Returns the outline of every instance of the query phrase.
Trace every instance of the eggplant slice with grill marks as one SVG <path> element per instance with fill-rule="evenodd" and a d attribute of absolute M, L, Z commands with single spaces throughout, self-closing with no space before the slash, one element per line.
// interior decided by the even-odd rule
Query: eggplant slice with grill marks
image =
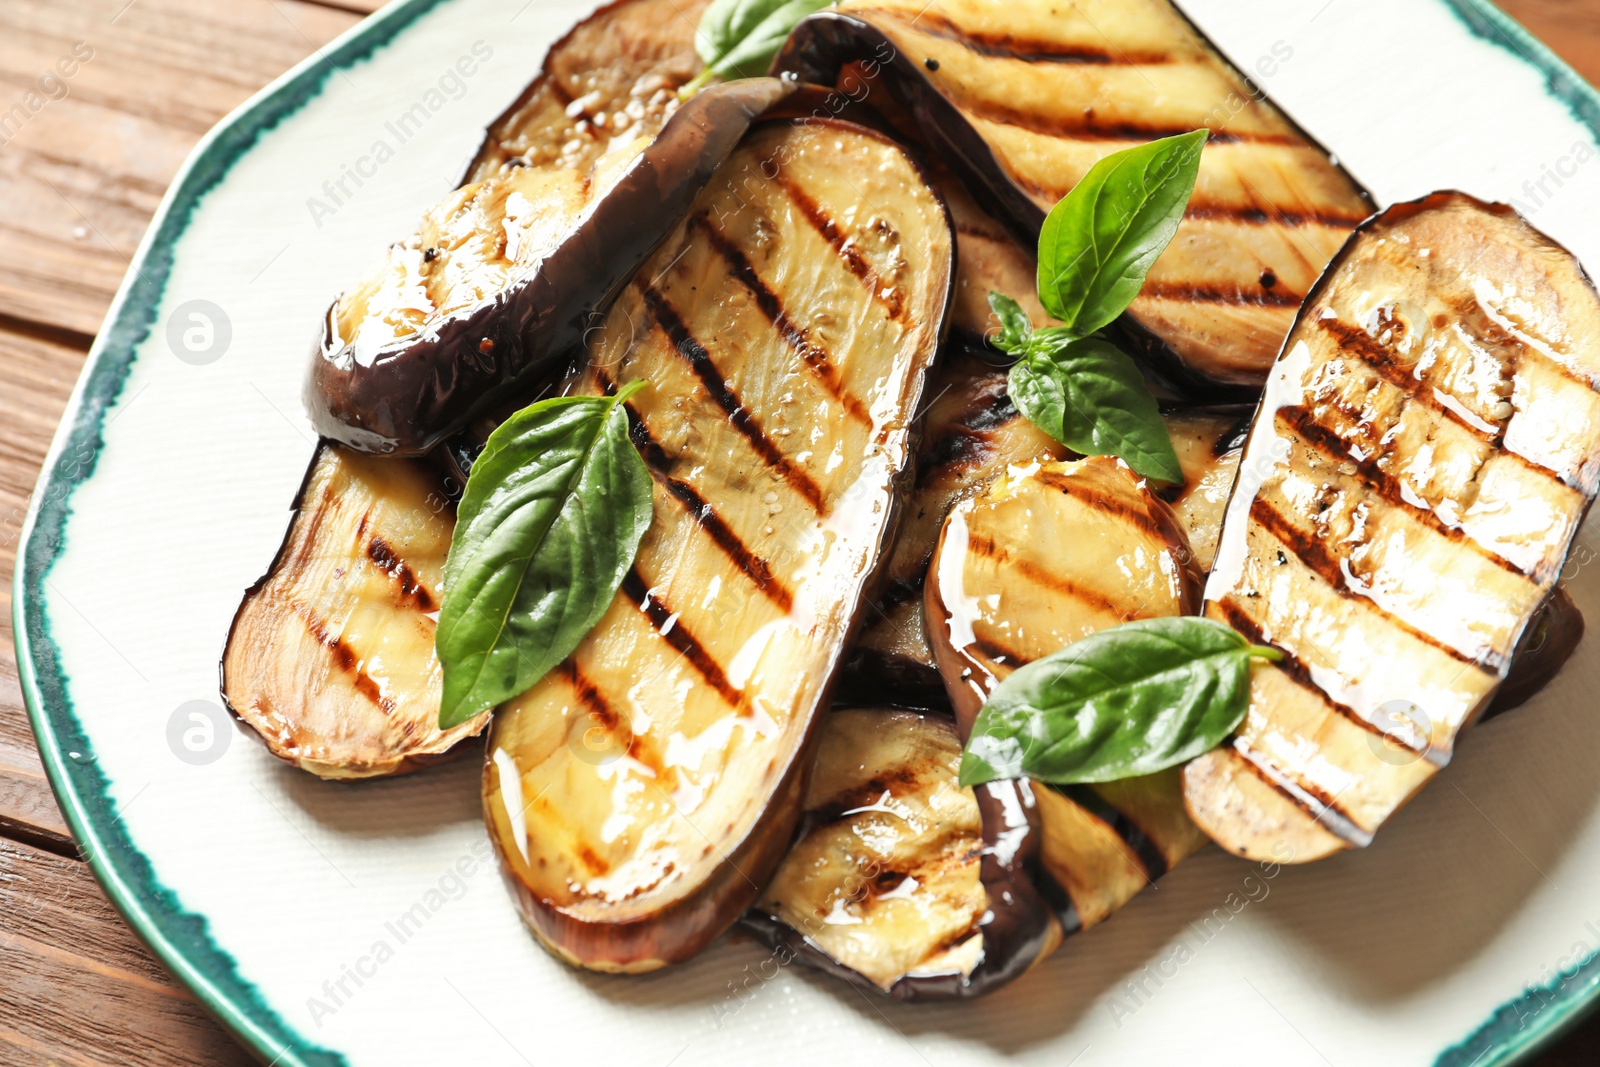
<path fill-rule="evenodd" d="M 230 629 L 222 665 L 222 695 L 233 713 L 256 732 L 274 755 L 323 778 L 358 778 L 397 774 L 437 761 L 457 742 L 480 733 L 489 720 L 486 714 L 444 732 L 438 726 L 442 673 L 433 648 L 442 568 L 455 525 L 454 509 L 440 475 L 425 461 L 369 456 L 325 443 L 318 448 L 302 486 L 288 533 L 268 573 L 248 591 Z"/>
<path fill-rule="evenodd" d="M 1248 82 L 1168 0 L 1091 0 L 1064 6 L 1037 0 L 848 0 L 797 25 L 774 68 L 831 86 L 852 61 L 873 66 L 933 149 L 1031 245 L 1046 213 L 1101 158 L 1128 145 L 1203 127 L 1212 131 L 1187 217 L 1120 324 L 1129 342 L 1167 363 L 1166 372 L 1197 386 L 1253 388 L 1262 384 L 1304 294 L 1353 227 L 1374 209 L 1370 198 L 1333 159 Z"/>
<path fill-rule="evenodd" d="M 999 223 L 982 211 L 953 176 L 935 163 L 931 170 L 936 188 L 946 197 L 956 234 L 957 268 L 948 339 L 929 384 L 913 490 L 885 574 L 884 587 L 865 614 L 841 685 L 859 699 L 943 706 L 943 686 L 926 639 L 922 613 L 922 586 L 941 526 L 952 504 L 1010 465 L 1066 457 L 1067 450 L 1022 416 L 1007 396 L 1005 357 L 984 345 L 983 338 L 998 325 L 986 300 L 992 290 L 1017 299 L 1037 328 L 1053 324 L 1036 297 L 1036 260 Z"/>
<path fill-rule="evenodd" d="M 419 455 L 498 403 L 527 389 L 579 346 L 592 313 L 602 310 L 657 246 L 758 115 L 794 88 L 773 78 L 714 85 L 680 104 L 677 89 L 698 70 L 692 35 L 702 3 L 679 4 L 674 0 L 622 0 L 595 13 L 553 48 L 540 75 L 514 106 L 493 125 L 466 182 L 430 210 L 412 235 L 391 246 L 380 268 L 334 301 L 314 352 L 304 397 L 314 425 L 323 436 L 364 451 Z"/>
<path fill-rule="evenodd" d="M 886 570 L 884 589 L 864 618 L 851 661 L 848 683 L 852 692 L 884 699 L 933 699 L 943 704 L 943 689 L 925 634 L 922 607 L 922 586 L 943 521 L 954 503 L 1011 466 L 1064 457 L 1067 450 L 1022 416 L 1006 395 L 1006 371 L 988 362 L 984 353 L 963 347 L 952 338 L 929 382 L 929 395 L 935 397 L 926 411 L 913 491 Z"/>
<path fill-rule="evenodd" d="M 1248 857 L 1304 862 L 1368 842 L 1384 821 L 1450 760 L 1456 735 L 1494 699 L 1525 631 L 1550 596 L 1600 475 L 1600 300 L 1578 262 L 1510 209 L 1451 192 L 1387 209 L 1356 232 L 1309 297 L 1277 365 L 1253 427 L 1206 595 L 1205 612 L 1284 652 L 1284 661 L 1255 668 L 1249 714 L 1234 739 L 1187 765 L 1184 790 L 1192 816 L 1221 846 Z"/>
<path fill-rule="evenodd" d="M 1167 506 L 1118 460 L 1094 458 L 1069 463 L 1045 463 L 998 480 L 982 493 L 955 506 L 943 528 L 926 591 L 929 636 L 964 738 L 991 692 L 1010 672 L 1092 633 L 1133 619 L 1188 614 L 1198 607 L 1200 585 L 1183 532 Z M 1204 844 L 1205 838 L 1185 815 L 1178 771 L 1092 786 L 1031 785 L 1042 822 L 1041 864 L 1067 934 L 1102 922 L 1151 882 Z"/>
<path fill-rule="evenodd" d="M 896 709 L 866 708 L 835 711 L 825 719 L 799 837 L 743 923 L 776 950 L 871 990 L 901 1000 L 961 999 L 985 994 L 1018 977 L 1060 944 L 1061 927 L 1035 886 L 1039 830 L 1023 802 L 1000 810 L 991 798 L 958 787 L 961 748 L 953 721 L 944 716 Z"/>
<path fill-rule="evenodd" d="M 572 388 L 579 393 L 604 393 L 636 379 L 651 383 L 627 404 L 635 441 L 655 480 L 655 520 L 611 609 L 565 664 L 496 714 L 485 777 L 485 817 L 526 923 L 548 948 L 571 963 L 606 971 L 641 972 L 691 956 L 739 918 L 781 859 L 799 817 L 820 713 L 868 589 L 888 552 L 927 372 L 939 344 L 953 277 L 953 241 L 944 204 L 901 148 L 880 135 L 838 122 L 764 124 L 728 159 L 685 219 L 611 309 Z"/>

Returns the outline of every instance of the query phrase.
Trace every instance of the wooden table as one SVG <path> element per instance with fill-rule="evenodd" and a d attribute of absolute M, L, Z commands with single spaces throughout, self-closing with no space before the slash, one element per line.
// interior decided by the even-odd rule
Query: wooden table
<path fill-rule="evenodd" d="M 56 422 L 142 232 L 185 155 L 205 131 L 267 81 L 321 47 L 379 5 L 373 0 L 0 0 L 0 112 L 8 109 L 81 40 L 93 55 L 9 141 L 0 130 L 0 596 L 0 898 L 0 1065 L 233 1065 L 252 1061 L 150 957 L 109 905 L 78 855 L 45 780 L 22 705 L 11 638 L 10 590 L 20 522 Z M 1590 79 L 1600 81 L 1600 0 L 1507 0 L 1505 7 Z M 1597 1017 L 1540 1061 L 1546 1067 L 1600 1063 L 1600 1022 Z"/>

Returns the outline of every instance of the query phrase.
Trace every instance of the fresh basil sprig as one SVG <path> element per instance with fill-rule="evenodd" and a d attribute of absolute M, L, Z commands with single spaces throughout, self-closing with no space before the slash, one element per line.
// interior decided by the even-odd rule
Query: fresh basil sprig
<path fill-rule="evenodd" d="M 492 433 L 467 480 L 444 573 L 444 594 L 435 643 L 444 674 L 440 726 L 447 729 L 527 690 L 570 654 L 606 611 L 631 564 L 653 516 L 651 478 L 631 441 L 624 402 L 646 383 L 632 381 L 611 397 L 560 397 L 539 402 L 515 414 Z"/>
<path fill-rule="evenodd" d="M 702 15 L 696 35 L 696 49 L 707 68 L 683 89 L 684 95 L 690 95 L 714 78 L 744 78 L 765 75 L 794 26 L 805 17 L 830 5 L 834 0 L 715 0 Z"/>
<path fill-rule="evenodd" d="M 1182 481 L 1181 469 L 1157 407 L 1132 359 L 1108 342 L 1092 336 L 1118 318 L 1138 294 L 1152 265 L 1172 240 L 1192 194 L 1207 130 L 1199 130 L 1117 152 L 1099 161 L 1047 215 L 1039 239 L 1037 287 L 1042 306 L 1063 325 L 1035 331 L 1019 304 L 1000 293 L 990 293 L 990 303 L 1002 325 L 995 346 L 1018 357 L 1009 377 L 1010 396 L 1024 415 L 1060 442 L 1085 455 L 1119 455 L 1140 475 L 1170 482 Z"/>
<path fill-rule="evenodd" d="M 1097 337 L 1075 339 L 1057 327 L 1032 333 L 1025 355 L 1015 363 L 1008 374 L 1008 391 L 1014 403 L 1036 426 L 1081 455 L 1116 455 L 1139 475 L 1173 483 L 1183 482 L 1182 470 L 1156 403 L 1134 361 L 1109 342 Z"/>
<path fill-rule="evenodd" d="M 977 717 L 962 760 L 959 780 L 962 787 L 1024 776 L 1055 784 L 1102 782 L 1149 774 L 1185 762 L 1216 746 L 1236 729 L 1247 711 L 1251 663 L 1256 659 L 1281 660 L 1278 650 L 1253 645 L 1227 625 L 1199 617 L 1168 617 L 1131 622 L 1092 634 L 1047 657 L 1020 668 L 997 686 Z"/>

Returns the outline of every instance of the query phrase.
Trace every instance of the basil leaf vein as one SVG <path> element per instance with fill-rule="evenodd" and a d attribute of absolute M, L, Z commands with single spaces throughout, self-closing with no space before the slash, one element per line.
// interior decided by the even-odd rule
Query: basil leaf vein
<path fill-rule="evenodd" d="M 435 643 L 443 672 L 440 726 L 447 729 L 526 691 L 569 655 L 605 613 L 632 562 L 653 515 L 651 478 L 629 437 L 624 401 L 646 383 L 631 382 L 613 397 L 560 397 L 539 402 L 515 414 L 492 433 L 469 475 L 444 571 L 444 594 Z"/>
<path fill-rule="evenodd" d="M 794 26 L 805 17 L 830 5 L 834 0 L 715 0 L 704 13 L 698 27 L 695 49 L 708 68 L 684 89 L 690 94 L 714 77 L 743 78 L 764 75 Z"/>
<path fill-rule="evenodd" d="M 1021 358 L 1012 366 L 1008 379 L 1008 392 L 1021 413 L 1047 433 L 1081 455 L 1116 455 L 1141 476 L 1181 484 L 1184 476 L 1165 424 L 1135 362 L 1112 344 L 1097 338 L 1075 339 L 1058 327 L 1031 333 Z"/>
<path fill-rule="evenodd" d="M 1046 310 L 1080 338 L 1105 327 L 1122 314 L 1138 294 L 1152 265 L 1172 240 L 1192 194 L 1207 131 L 1202 129 L 1152 142 L 1112 154 L 1097 162 L 1077 185 L 1051 209 L 1043 225 L 1038 246 L 1038 293 Z"/>
<path fill-rule="evenodd" d="M 1277 650 L 1253 645 L 1228 626 L 1200 617 L 1172 617 L 1136 621 L 1092 634 L 1047 657 L 1020 668 L 997 686 L 977 717 L 960 768 L 961 786 L 1024 776 L 1055 784 L 1103 782 L 1150 774 L 1187 761 L 1211 749 L 1235 731 L 1247 711 L 1251 663 L 1256 659 L 1281 659 Z"/>

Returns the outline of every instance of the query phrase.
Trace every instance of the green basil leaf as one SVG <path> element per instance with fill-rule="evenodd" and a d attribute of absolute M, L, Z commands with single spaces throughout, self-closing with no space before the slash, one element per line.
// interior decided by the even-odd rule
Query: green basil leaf
<path fill-rule="evenodd" d="M 511 417 L 491 434 L 468 479 L 444 572 L 444 593 L 435 644 L 444 673 L 440 725 L 447 729 L 526 691 L 569 655 L 610 606 L 653 515 L 651 477 L 631 442 L 623 401 L 645 383 L 635 381 L 612 397 L 561 397 L 538 402 Z"/>
<path fill-rule="evenodd" d="M 1236 729 L 1247 711 L 1251 660 L 1282 658 L 1276 650 L 1250 645 L 1244 637 L 1221 623 L 1198 617 L 1172 617 L 1136 621 L 1090 635 L 1045 658 L 1022 667 L 997 686 L 977 718 L 962 760 L 959 780 L 962 787 L 1023 775 L 1054 784 L 1102 782 L 1150 774 L 1184 762 L 1218 745 Z"/>
<path fill-rule="evenodd" d="M 1118 456 L 1141 476 L 1178 484 L 1184 477 L 1164 420 L 1133 359 L 1100 338 L 1074 339 L 1066 329 L 1057 327 L 1033 332 L 1023 356 L 1009 371 L 1008 394 L 1021 412 L 1037 426 L 1079 454 Z"/>
<path fill-rule="evenodd" d="M 1001 324 L 1001 331 L 990 339 L 997 349 L 1007 353 L 1017 353 L 1024 348 L 1032 331 L 1032 324 L 1026 313 L 1015 299 L 999 292 L 991 291 L 988 295 L 988 303 Z"/>
<path fill-rule="evenodd" d="M 712 77 L 735 78 L 754 77 L 766 74 L 774 58 L 794 26 L 805 17 L 830 5 L 833 0 L 715 0 L 704 12 L 698 28 L 695 48 L 708 69 L 686 88 L 698 88 Z"/>
<path fill-rule="evenodd" d="M 1081 338 L 1114 322 L 1137 296 L 1152 265 L 1171 241 L 1192 195 L 1207 130 L 1198 130 L 1115 153 L 1097 162 L 1084 177 L 1051 211 L 1044 222 L 1039 242 L 1038 292 L 1045 309 Z"/>

